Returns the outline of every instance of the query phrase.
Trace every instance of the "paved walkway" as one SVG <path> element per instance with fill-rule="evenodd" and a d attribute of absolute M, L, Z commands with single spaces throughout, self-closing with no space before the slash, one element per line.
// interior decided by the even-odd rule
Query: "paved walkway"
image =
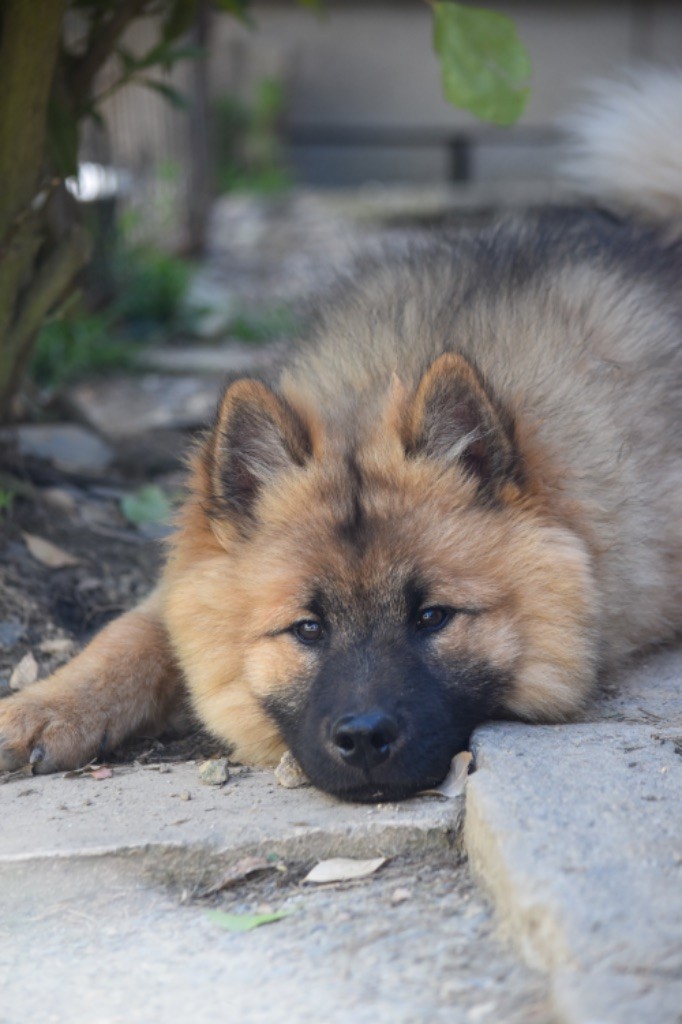
<path fill-rule="evenodd" d="M 0 1023 L 15 1024 L 38 1015 L 46 1021 L 78 1023 L 251 1021 L 456 1022 L 604 1024 L 680 1024 L 682 1010 L 682 651 L 651 655 L 624 676 L 620 695 L 603 700 L 590 722 L 554 728 L 497 723 L 475 734 L 476 767 L 464 801 L 427 798 L 377 807 L 342 805 L 310 789 L 281 790 L 269 772 L 236 773 L 223 788 L 202 785 L 196 764 L 118 768 L 111 779 L 25 778 L 0 787 Z M 315 890 L 300 881 L 313 862 L 333 855 L 389 857 L 389 862 L 370 879 Z M 247 853 L 277 857 L 280 868 L 203 902 L 195 896 Z M 206 916 L 205 904 L 238 912 L 288 910 L 292 916 L 248 934 L 225 933 Z M 492 898 L 494 915 L 457 852 L 462 839 L 474 876 Z"/>

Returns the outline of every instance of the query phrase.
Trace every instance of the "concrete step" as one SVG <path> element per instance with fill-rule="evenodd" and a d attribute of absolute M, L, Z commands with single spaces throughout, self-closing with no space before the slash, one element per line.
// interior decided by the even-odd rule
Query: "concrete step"
<path fill-rule="evenodd" d="M 600 721 L 562 726 L 530 726 L 502 722 L 477 731 L 474 746 L 477 770 L 469 780 L 464 840 L 472 868 L 490 892 L 504 928 L 530 964 L 549 973 L 555 1011 L 565 1024 L 679 1024 L 682 1006 L 682 652 L 669 652 L 647 659 L 623 678 L 619 696 L 600 705 Z"/>

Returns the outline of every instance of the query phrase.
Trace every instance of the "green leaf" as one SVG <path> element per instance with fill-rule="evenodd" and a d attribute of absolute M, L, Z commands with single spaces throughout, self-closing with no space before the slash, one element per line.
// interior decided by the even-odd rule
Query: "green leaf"
<path fill-rule="evenodd" d="M 139 83 L 159 93 L 175 107 L 186 111 L 188 108 L 188 102 L 185 96 L 180 92 L 166 83 L 150 79 L 141 79 Z"/>
<path fill-rule="evenodd" d="M 170 518 L 172 511 L 171 504 L 164 492 L 156 485 L 148 485 L 131 494 L 124 496 L 121 500 L 121 510 L 128 521 L 136 525 L 141 525 L 149 523 L 165 522 Z"/>
<path fill-rule="evenodd" d="M 282 911 L 273 913 L 252 915 L 246 914 L 232 914 L 217 910 L 206 912 L 206 916 L 221 928 L 233 932 L 247 932 L 263 925 L 278 921 L 290 915 L 292 911 Z"/>
<path fill-rule="evenodd" d="M 439 0 L 434 3 L 434 48 L 440 60 L 443 91 L 448 101 L 473 113 L 480 118 L 499 125 L 511 125 L 522 115 L 531 91 L 525 84 L 531 75 L 531 62 L 511 20 L 505 16 L 495 12 L 478 8 L 474 9 L 451 0 Z"/>

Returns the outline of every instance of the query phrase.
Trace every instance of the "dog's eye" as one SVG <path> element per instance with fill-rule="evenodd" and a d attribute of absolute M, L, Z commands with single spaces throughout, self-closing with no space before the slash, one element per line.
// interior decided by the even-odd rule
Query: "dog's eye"
<path fill-rule="evenodd" d="M 449 611 L 442 607 L 435 606 L 422 609 L 419 613 L 416 622 L 416 628 L 418 632 L 433 632 L 443 627 L 450 617 Z"/>
<path fill-rule="evenodd" d="M 294 625 L 293 630 L 296 637 L 302 642 L 306 644 L 313 644 L 317 642 L 322 638 L 323 632 L 321 623 L 314 620 L 304 620 Z"/>

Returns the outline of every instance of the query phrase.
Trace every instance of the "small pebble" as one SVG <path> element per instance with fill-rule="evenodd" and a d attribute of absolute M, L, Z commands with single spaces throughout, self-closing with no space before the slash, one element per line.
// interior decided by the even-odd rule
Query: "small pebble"
<path fill-rule="evenodd" d="M 229 780 L 229 772 L 226 758 L 209 759 L 199 766 L 199 772 L 201 781 L 207 785 L 222 786 Z"/>
<path fill-rule="evenodd" d="M 37 648 L 43 653 L 50 655 L 55 655 L 68 653 L 74 648 L 74 641 L 68 638 L 53 638 L 42 641 Z"/>
<path fill-rule="evenodd" d="M 278 765 L 275 769 L 275 777 L 280 786 L 289 789 L 293 789 L 310 785 L 309 781 L 298 763 L 294 758 L 290 751 L 286 751 L 283 755 Z"/>
<path fill-rule="evenodd" d="M 42 490 L 41 495 L 44 501 L 49 505 L 54 508 L 67 513 L 72 513 L 76 510 L 77 504 L 76 500 L 73 494 L 64 489 L 56 487 L 49 487 Z"/>
<path fill-rule="evenodd" d="M 412 898 L 412 890 L 405 888 L 396 888 L 391 896 L 391 902 L 393 905 L 397 905 L 406 901 Z"/>
<path fill-rule="evenodd" d="M 191 799 L 191 795 L 189 791 L 185 790 L 180 792 L 179 796 L 182 801 L 190 801 Z"/>

